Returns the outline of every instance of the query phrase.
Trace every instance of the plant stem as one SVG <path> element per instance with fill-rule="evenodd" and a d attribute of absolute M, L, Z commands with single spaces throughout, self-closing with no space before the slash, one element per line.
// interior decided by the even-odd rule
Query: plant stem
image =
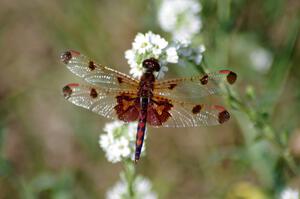
<path fill-rule="evenodd" d="M 124 161 L 124 176 L 125 180 L 127 183 L 127 189 L 128 195 L 127 193 L 128 199 L 132 199 L 135 198 L 134 186 L 134 182 L 136 177 L 135 172 L 135 168 L 134 164 L 131 160 L 128 160 Z"/>

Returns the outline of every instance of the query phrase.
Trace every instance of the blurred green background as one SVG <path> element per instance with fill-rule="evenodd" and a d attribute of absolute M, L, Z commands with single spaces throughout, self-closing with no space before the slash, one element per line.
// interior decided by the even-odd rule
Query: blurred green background
<path fill-rule="evenodd" d="M 66 102 L 61 93 L 61 87 L 70 82 L 82 82 L 79 78 L 69 72 L 59 59 L 60 53 L 67 49 L 75 49 L 102 63 L 128 74 L 129 68 L 124 56 L 124 51 L 130 48 L 136 33 L 151 30 L 170 40 L 170 36 L 159 28 L 156 17 L 159 1 L 140 1 L 136 0 L 118 1 L 104 0 L 100 1 L 58 0 L 49 1 L 29 0 L 1 0 L 0 5 L 0 133 L 0 198 L 53 198 L 57 199 L 74 198 L 104 198 L 106 191 L 118 180 L 122 165 L 108 163 L 98 145 L 99 134 L 103 133 L 103 126 L 109 120 Z M 199 38 L 206 46 L 205 60 L 211 71 L 227 66 L 238 74 L 239 78 L 235 88 L 242 102 L 248 107 L 247 111 L 236 108 L 226 100 L 219 103 L 229 107 L 233 116 L 230 122 L 218 127 L 180 129 L 148 128 L 147 153 L 137 166 L 138 173 L 148 177 L 153 183 L 154 189 L 161 198 L 204 198 L 208 199 L 221 198 L 271 198 L 285 185 L 300 187 L 300 180 L 298 162 L 300 158 L 300 42 L 299 38 L 300 16 L 300 0 L 201 0 L 202 8 L 201 16 L 203 25 Z M 270 55 L 270 69 L 263 72 L 254 68 L 249 55 L 259 49 L 266 49 Z M 191 68 L 182 75 L 180 67 L 171 66 L 167 77 L 176 77 L 192 74 L 195 69 Z M 275 132 L 281 144 L 279 151 L 266 139 L 268 132 Z M 286 153 L 294 160 L 296 169 L 292 172 L 283 160 Z M 238 197 L 239 192 L 249 195 Z M 263 137 L 259 129 L 266 133 Z"/>

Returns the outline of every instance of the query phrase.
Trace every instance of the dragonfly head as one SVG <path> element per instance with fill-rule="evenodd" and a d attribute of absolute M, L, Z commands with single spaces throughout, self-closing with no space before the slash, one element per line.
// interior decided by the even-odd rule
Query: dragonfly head
<path fill-rule="evenodd" d="M 146 70 L 147 71 L 152 72 L 156 71 L 157 73 L 160 69 L 160 65 L 158 60 L 154 58 L 150 58 L 143 61 L 143 66 Z"/>

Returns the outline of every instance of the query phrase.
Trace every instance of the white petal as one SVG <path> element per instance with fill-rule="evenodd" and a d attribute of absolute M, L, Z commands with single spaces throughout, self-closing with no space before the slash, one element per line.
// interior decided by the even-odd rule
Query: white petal
<path fill-rule="evenodd" d="M 129 72 L 132 76 L 136 78 L 140 78 L 141 77 L 143 73 L 143 69 L 140 67 L 133 67 L 129 70 L 131 71 Z"/>
<path fill-rule="evenodd" d="M 113 122 L 107 123 L 104 128 L 103 131 L 107 132 L 109 132 L 107 133 L 112 132 L 117 128 L 121 127 L 124 123 L 125 122 L 119 121 L 115 121 Z"/>
<path fill-rule="evenodd" d="M 197 51 L 198 53 L 202 53 L 205 52 L 206 49 L 204 45 L 203 44 L 199 46 L 198 45 Z"/>
<path fill-rule="evenodd" d="M 162 29 L 173 34 L 173 39 L 184 42 L 189 42 L 195 33 L 196 34 L 201 28 L 202 24 L 199 16 L 198 15 L 201 10 L 201 6 L 199 2 L 195 0 L 164 0 L 160 8 L 158 13 L 158 17 L 159 23 Z"/>
<path fill-rule="evenodd" d="M 116 145 L 115 143 L 111 145 L 106 152 L 106 154 L 108 161 L 112 162 L 113 163 L 120 162 L 121 160 L 121 152 L 117 144 Z"/>
<path fill-rule="evenodd" d="M 130 50 L 125 51 L 125 57 L 128 61 L 129 62 L 133 61 L 134 60 L 135 62 L 135 52 L 134 51 L 130 49 Z"/>
<path fill-rule="evenodd" d="M 296 190 L 290 189 L 292 188 L 288 188 L 284 190 L 281 194 L 281 195 L 280 199 L 299 199 L 299 192 Z"/>
<path fill-rule="evenodd" d="M 119 181 L 115 186 L 108 190 L 107 195 L 106 193 L 106 198 L 109 199 L 122 199 L 122 195 L 126 193 L 127 190 L 127 186 L 125 182 L 123 181 Z"/>
<path fill-rule="evenodd" d="M 166 50 L 167 58 L 167 62 L 172 63 L 177 63 L 178 61 L 178 55 L 175 47 L 171 47 Z"/>
<path fill-rule="evenodd" d="M 202 61 L 203 57 L 203 55 L 202 54 L 199 54 L 195 56 L 194 61 L 198 66 Z"/>
<path fill-rule="evenodd" d="M 109 137 L 106 135 L 100 135 L 99 138 L 99 143 L 100 147 L 104 150 L 109 146 Z"/>
<path fill-rule="evenodd" d="M 157 199 L 157 194 L 151 191 L 152 187 L 152 186 L 151 182 L 147 179 L 140 176 L 138 176 L 135 181 L 134 184 L 137 194 L 140 197 L 138 198 L 149 199 Z"/>

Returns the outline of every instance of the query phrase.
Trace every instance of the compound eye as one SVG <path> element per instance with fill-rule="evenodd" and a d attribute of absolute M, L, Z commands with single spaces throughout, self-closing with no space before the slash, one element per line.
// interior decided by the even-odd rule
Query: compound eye
<path fill-rule="evenodd" d="M 160 66 L 158 62 L 154 62 L 156 63 L 153 63 L 153 70 L 158 72 L 160 70 Z"/>
<path fill-rule="evenodd" d="M 160 70 L 160 66 L 158 60 L 157 60 L 154 58 L 149 58 L 151 59 L 147 59 L 143 61 L 143 67 L 152 71 L 158 71 Z"/>

